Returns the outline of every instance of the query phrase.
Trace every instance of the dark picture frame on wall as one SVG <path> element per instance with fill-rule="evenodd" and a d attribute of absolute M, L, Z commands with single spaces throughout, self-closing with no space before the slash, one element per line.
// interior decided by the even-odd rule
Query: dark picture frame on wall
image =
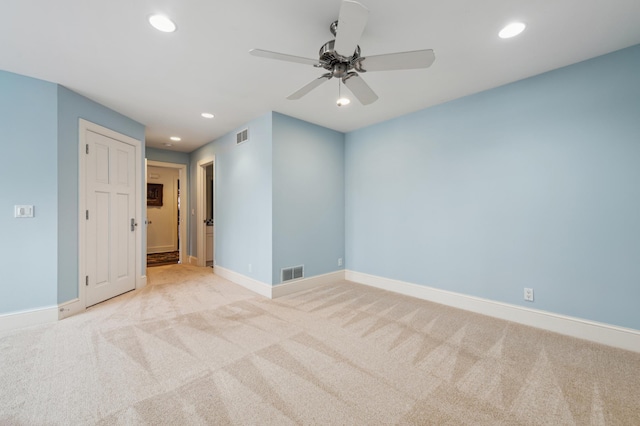
<path fill-rule="evenodd" d="M 147 183 L 147 206 L 163 206 L 163 184 Z"/>

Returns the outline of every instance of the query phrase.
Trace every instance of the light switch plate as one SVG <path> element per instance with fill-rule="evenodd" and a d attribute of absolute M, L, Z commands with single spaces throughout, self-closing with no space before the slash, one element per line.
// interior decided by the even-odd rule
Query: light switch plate
<path fill-rule="evenodd" d="M 34 206 L 32 205 L 15 205 L 14 208 L 15 208 L 14 212 L 15 218 L 30 218 L 34 217 Z"/>

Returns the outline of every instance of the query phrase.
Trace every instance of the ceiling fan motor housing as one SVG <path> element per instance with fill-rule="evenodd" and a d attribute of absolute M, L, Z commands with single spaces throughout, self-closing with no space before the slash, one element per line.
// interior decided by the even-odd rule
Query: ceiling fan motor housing
<path fill-rule="evenodd" d="M 324 44 L 319 51 L 319 61 L 322 67 L 332 72 L 334 77 L 340 78 L 356 65 L 355 64 L 360 57 L 361 51 L 358 45 L 354 53 L 351 57 L 345 57 L 338 54 L 334 49 L 335 40 L 331 40 Z"/>
<path fill-rule="evenodd" d="M 319 53 L 319 58 L 320 66 L 330 71 L 335 78 L 343 78 L 354 67 L 361 55 L 361 50 L 359 46 L 357 46 L 352 56 L 348 57 L 343 56 L 335 51 L 335 40 L 330 40 L 321 47 Z M 334 21 L 330 26 L 330 31 L 335 37 L 337 33 L 338 21 Z"/>

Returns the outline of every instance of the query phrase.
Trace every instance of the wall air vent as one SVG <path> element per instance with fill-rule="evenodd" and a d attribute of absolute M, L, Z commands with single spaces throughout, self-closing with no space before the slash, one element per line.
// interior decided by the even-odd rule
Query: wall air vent
<path fill-rule="evenodd" d="M 281 269 L 281 282 L 285 282 L 287 281 L 299 279 L 304 277 L 304 265 L 299 266 L 286 268 Z"/>
<path fill-rule="evenodd" d="M 236 143 L 239 144 L 244 142 L 248 140 L 248 128 L 237 133 L 236 138 Z"/>

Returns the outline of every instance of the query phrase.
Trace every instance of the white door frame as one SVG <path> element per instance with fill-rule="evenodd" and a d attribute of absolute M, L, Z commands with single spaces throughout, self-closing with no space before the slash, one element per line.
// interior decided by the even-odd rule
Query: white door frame
<path fill-rule="evenodd" d="M 180 195 L 179 218 L 180 216 L 179 230 L 180 248 L 179 246 L 180 256 L 179 260 L 181 264 L 186 264 L 186 255 L 187 239 L 186 234 L 187 222 L 186 222 L 188 207 L 188 176 L 186 164 L 163 162 L 151 160 L 147 160 L 147 167 L 160 167 L 178 170 L 180 183 Z M 146 208 L 145 209 L 145 225 L 147 222 Z M 145 173 L 145 179 L 148 177 Z"/>
<path fill-rule="evenodd" d="M 206 247 L 205 234 L 206 230 L 205 221 L 206 211 L 205 207 L 206 201 L 206 168 L 209 164 L 213 166 L 213 174 L 214 178 L 213 184 L 215 189 L 216 180 L 215 177 L 215 155 L 205 157 L 197 162 L 197 208 L 196 223 L 197 245 L 197 266 L 206 266 Z M 215 195 L 213 202 L 214 220 L 215 225 Z M 215 230 L 214 232 L 214 267 L 215 265 Z M 214 189 L 214 194 L 216 193 Z"/>
<path fill-rule="evenodd" d="M 86 290 L 85 282 L 86 270 L 85 266 L 86 260 L 86 211 L 87 207 L 86 186 L 86 131 L 91 131 L 128 144 L 135 147 L 135 160 L 136 170 L 135 183 L 137 190 L 137 196 L 135 202 L 135 211 L 137 226 L 135 238 L 135 252 L 133 253 L 135 265 L 135 288 L 139 289 L 146 285 L 146 278 L 143 274 L 142 263 L 142 226 L 143 222 L 142 205 L 142 200 L 146 192 L 143 187 L 143 175 L 144 171 L 142 152 L 142 141 L 133 138 L 80 118 L 79 123 L 79 189 L 78 232 L 78 301 L 76 305 L 79 311 L 86 309 Z"/>

